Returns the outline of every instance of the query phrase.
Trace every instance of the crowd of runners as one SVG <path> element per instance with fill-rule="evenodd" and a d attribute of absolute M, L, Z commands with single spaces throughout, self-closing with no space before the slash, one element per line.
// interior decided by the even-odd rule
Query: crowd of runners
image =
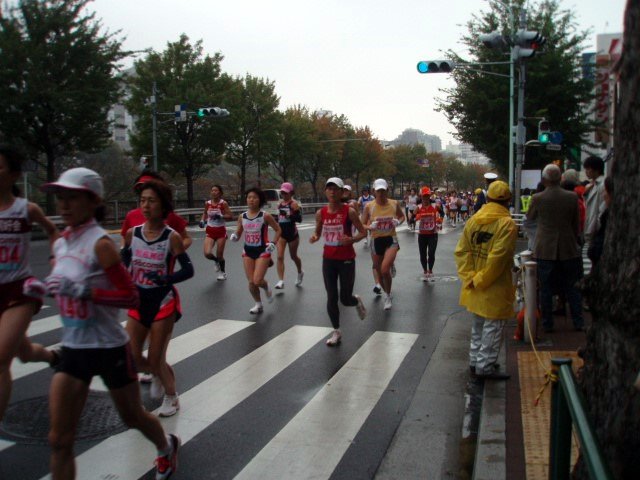
<path fill-rule="evenodd" d="M 187 222 L 173 212 L 172 191 L 160 175 L 145 171 L 135 180 L 134 191 L 140 206 L 128 213 L 122 226 L 119 249 L 100 223 L 105 214 L 104 189 L 101 177 L 89 168 L 75 168 L 65 171 L 57 181 L 42 185 L 41 191 L 55 194 L 57 208 L 66 228 L 60 233 L 37 205 L 20 197 L 16 187 L 24 158 L 12 147 L 0 146 L 0 422 L 9 403 L 12 384 L 10 366 L 16 356 L 23 362 L 48 362 L 55 370 L 50 389 L 50 419 L 51 470 L 54 480 L 75 478 L 74 438 L 93 376 L 101 376 L 124 423 L 138 430 L 157 447 L 156 479 L 169 478 L 176 470 L 180 438 L 165 432 L 158 418 L 172 416 L 180 409 L 175 375 L 166 355 L 174 325 L 182 316 L 177 284 L 194 276 L 194 268 L 187 250 L 193 242 L 187 231 Z M 353 293 L 356 271 L 354 244 L 363 240 L 371 255 L 373 293 L 384 296 L 383 310 L 392 309 L 396 256 L 401 246 L 395 229 L 405 221 L 417 232 L 422 281 L 432 281 L 439 230 L 446 221 L 453 227 L 470 216 L 483 194 L 433 192 L 429 187 L 410 190 L 403 202 L 392 199 L 387 181 L 378 179 L 355 199 L 352 187 L 335 177 L 327 179 L 324 190 L 327 203 L 315 213 L 315 224 L 309 243 L 323 243 L 322 273 L 327 295 L 327 311 L 333 330 L 325 344 L 336 347 L 341 341 L 339 303 L 355 307 L 361 320 L 368 315 L 361 297 Z M 278 279 L 274 289 L 285 289 L 285 254 L 287 249 L 296 269 L 295 286 L 302 285 L 304 273 L 298 251 L 300 239 L 297 226 L 302 220 L 301 204 L 294 199 L 294 186 L 289 181 L 281 184 L 277 215 L 264 210 L 266 199 L 264 191 L 253 187 L 244 194 L 247 210 L 238 216 L 235 232 L 229 233 L 225 224 L 234 217 L 219 185 L 213 186 L 198 225 L 205 230 L 203 256 L 214 263 L 218 281 L 227 280 L 225 252 L 226 239 L 243 242 L 242 259 L 250 293 L 255 303 L 249 311 L 253 315 L 263 313 L 262 293 L 269 304 L 274 294 L 264 275 L 275 263 Z M 48 349 L 30 342 L 25 332 L 46 296 L 55 298 L 63 325 L 61 346 Z M 29 264 L 31 224 L 38 223 L 47 234 L 51 245 L 50 274 L 40 281 L 33 276 Z M 150 395 L 163 401 L 155 416 L 144 409 L 137 381 L 150 382 Z M 128 311 L 124 328 L 119 322 L 120 308 Z"/>

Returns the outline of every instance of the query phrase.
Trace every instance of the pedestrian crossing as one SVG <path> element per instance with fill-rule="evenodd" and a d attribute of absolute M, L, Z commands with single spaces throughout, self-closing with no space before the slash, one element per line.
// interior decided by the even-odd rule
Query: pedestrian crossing
<path fill-rule="evenodd" d="M 329 376 L 322 379 L 319 388 L 294 415 L 236 470 L 233 476 L 237 478 L 329 478 L 349 448 L 417 340 L 418 334 L 376 331 L 357 345 L 344 364 Z M 160 420 L 166 431 L 178 434 L 183 442 L 182 454 L 200 446 L 193 439 L 209 428 L 227 414 L 312 351 L 324 353 L 323 357 L 330 358 L 340 354 L 340 350 L 325 348 L 323 343 L 332 330 L 328 327 L 293 325 L 242 356 L 226 367 L 180 393 L 181 410 L 174 416 Z M 147 476 L 152 466 L 150 462 L 156 456 L 155 447 L 136 430 L 127 430 L 98 442 L 79 452 L 76 458 L 77 478 L 88 479 L 120 478 L 134 479 Z M 174 366 L 225 340 L 257 326 L 256 322 L 218 319 L 172 338 L 168 352 L 168 362 Z M 40 335 L 60 327 L 58 315 L 34 321 L 28 336 Z M 0 439 L 0 465 L 3 455 L 9 453 L 14 443 Z M 100 379 L 92 383 L 91 390 L 106 390 Z M 39 476 L 23 478 L 52 478 L 42 472 Z M 48 367 L 44 364 L 30 364 L 40 367 L 32 373 Z M 23 377 L 31 374 L 23 370 L 17 373 Z"/>

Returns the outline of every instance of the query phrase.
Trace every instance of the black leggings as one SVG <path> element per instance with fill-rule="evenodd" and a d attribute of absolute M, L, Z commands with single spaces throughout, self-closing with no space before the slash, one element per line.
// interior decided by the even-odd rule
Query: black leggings
<path fill-rule="evenodd" d="M 356 306 L 358 302 L 353 295 L 353 290 L 355 279 L 355 259 L 349 260 L 338 260 L 323 258 L 323 263 L 322 267 L 325 286 L 327 293 L 327 309 L 333 328 L 338 329 L 340 325 L 339 321 L 340 313 L 339 315 L 338 298 L 346 306 Z M 338 293 L 338 278 L 340 282 L 340 293 Z"/>
<path fill-rule="evenodd" d="M 438 234 L 432 235 L 418 235 L 418 241 L 420 257 L 420 260 L 423 270 L 432 270 L 435 262 L 435 254 L 437 246 L 438 238 Z M 428 254 L 428 261 L 427 258 L 427 252 Z"/>

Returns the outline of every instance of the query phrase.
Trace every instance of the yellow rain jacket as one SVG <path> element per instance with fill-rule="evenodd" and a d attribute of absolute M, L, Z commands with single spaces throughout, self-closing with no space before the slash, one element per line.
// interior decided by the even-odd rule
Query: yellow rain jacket
<path fill-rule="evenodd" d="M 488 319 L 508 319 L 513 317 L 515 289 L 512 283 L 511 269 L 517 236 L 517 228 L 507 209 L 498 203 L 489 202 L 468 220 L 455 251 L 455 258 L 461 283 L 460 304 L 466 307 L 468 311 Z"/>

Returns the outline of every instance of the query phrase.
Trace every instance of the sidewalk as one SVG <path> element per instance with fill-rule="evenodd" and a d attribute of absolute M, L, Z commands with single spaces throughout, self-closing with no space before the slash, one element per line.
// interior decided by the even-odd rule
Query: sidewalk
<path fill-rule="evenodd" d="M 544 370 L 540 363 L 550 369 L 550 358 L 570 356 L 574 359 L 574 373 L 581 363 L 576 356 L 577 349 L 586 344 L 586 333 L 575 331 L 570 318 L 556 316 L 554 320 L 555 330 L 551 333 L 538 332 L 539 339 L 536 343 L 537 357 L 531 344 L 513 340 L 516 323 L 511 321 L 505 329 L 505 344 L 503 358 L 506 362 L 506 371 L 512 376 L 507 382 L 485 382 L 484 396 L 481 414 L 474 470 L 474 480 L 525 479 L 529 480 L 547 478 L 550 405 L 549 400 L 551 386 L 546 386 L 537 406 L 534 401 L 545 381 Z M 591 315 L 586 311 L 584 315 L 587 329 L 591 322 Z"/>

